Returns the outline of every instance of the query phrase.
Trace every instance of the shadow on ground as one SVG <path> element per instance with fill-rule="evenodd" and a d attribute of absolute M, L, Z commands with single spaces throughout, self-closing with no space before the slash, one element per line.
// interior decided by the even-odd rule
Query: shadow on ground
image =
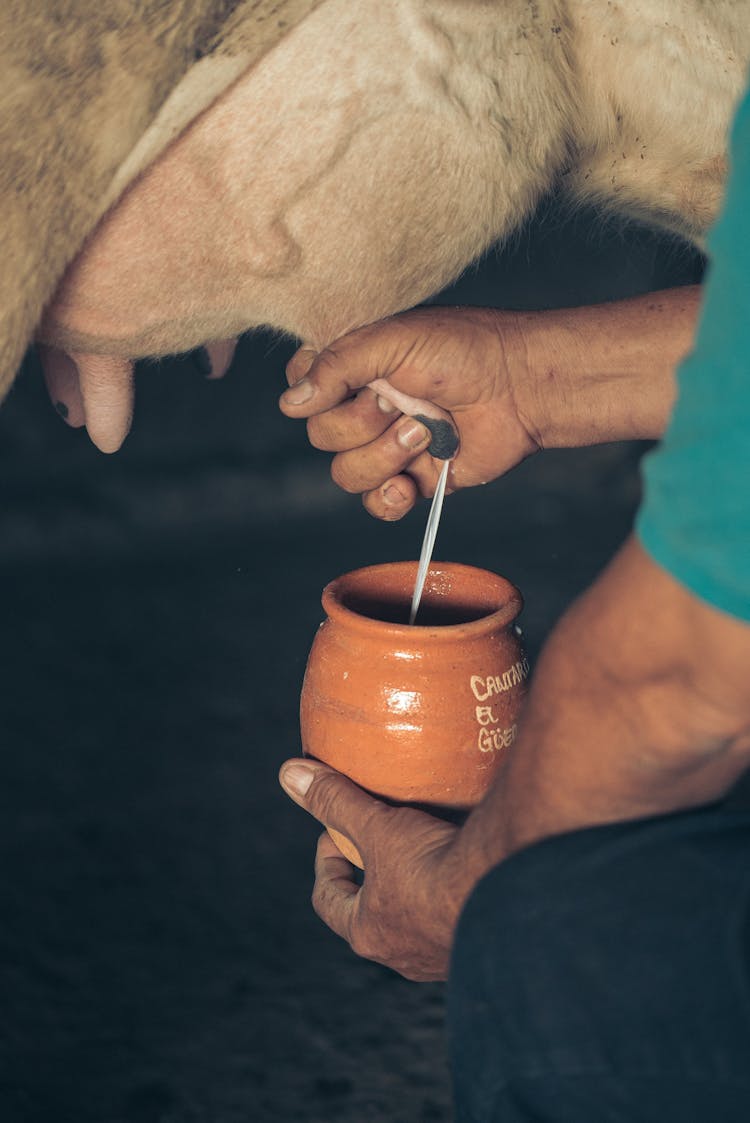
<path fill-rule="evenodd" d="M 326 457 L 307 448 L 303 429 L 276 413 L 289 343 L 261 335 L 244 341 L 230 376 L 220 384 L 204 382 L 189 358 L 142 366 L 134 432 L 119 455 L 105 458 L 53 415 L 31 361 L 0 416 L 0 553 L 4 662 L 0 702 L 2 913 L 0 924 L 0 1116 L 5 1123 L 334 1123 L 437 1123 L 451 1118 L 442 1021 L 443 987 L 417 986 L 356 958 L 316 920 L 308 904 L 316 826 L 286 800 L 275 782 L 278 765 L 298 750 L 297 705 L 306 654 L 320 616 L 319 593 L 326 581 L 351 567 L 418 554 L 426 510 L 393 527 L 375 523 L 328 481 Z M 447 504 L 436 555 L 496 569 L 518 583 L 526 596 L 525 627 L 532 655 L 564 607 L 591 579 L 628 533 L 638 496 L 637 445 L 541 455 L 489 487 L 454 497 Z M 503 254 L 494 255 L 441 300 L 533 308 L 604 299 L 695 279 L 701 263 L 638 229 L 608 230 L 590 214 L 566 221 L 551 207 Z"/>

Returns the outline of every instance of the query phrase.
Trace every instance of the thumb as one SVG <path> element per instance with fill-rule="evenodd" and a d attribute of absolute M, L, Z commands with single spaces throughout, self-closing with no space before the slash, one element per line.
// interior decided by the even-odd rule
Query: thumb
<path fill-rule="evenodd" d="M 305 759 L 287 761 L 282 765 L 279 776 L 281 785 L 290 798 L 327 827 L 331 827 L 356 843 L 358 848 L 366 852 L 370 824 L 374 817 L 390 810 L 388 806 L 370 795 L 342 774 L 323 764 Z"/>
<path fill-rule="evenodd" d="M 304 345 L 287 364 L 287 377 L 291 387 L 280 396 L 281 411 L 293 418 L 309 417 L 334 407 L 349 398 L 378 377 L 387 378 L 396 370 L 405 356 L 408 342 L 397 320 L 387 320 L 360 328 L 340 338 L 316 354 L 309 345 Z"/>

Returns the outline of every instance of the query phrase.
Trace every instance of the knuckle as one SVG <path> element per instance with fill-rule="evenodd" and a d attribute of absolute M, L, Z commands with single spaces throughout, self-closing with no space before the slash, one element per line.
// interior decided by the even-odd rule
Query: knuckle
<path fill-rule="evenodd" d="M 363 490 L 364 484 L 360 482 L 360 479 L 352 474 L 350 466 L 344 458 L 336 457 L 333 461 L 331 467 L 331 476 L 335 484 L 343 490 L 351 494 L 356 494 Z"/>
<path fill-rule="evenodd" d="M 409 472 L 418 493 L 424 498 L 432 498 L 437 484 L 437 473 L 431 457 L 426 453 L 422 453 L 412 462 Z"/>
<path fill-rule="evenodd" d="M 318 819 L 326 824 L 334 812 L 341 793 L 341 778 L 335 773 L 326 772 L 316 776 L 308 792 L 308 805 Z"/>
<path fill-rule="evenodd" d="M 311 894 L 311 903 L 313 910 L 317 916 L 324 920 L 325 906 L 325 901 L 326 893 L 320 882 L 316 881 Z"/>
<path fill-rule="evenodd" d="M 394 817 L 398 810 L 379 800 L 373 798 L 361 817 L 361 827 L 371 838 L 376 850 L 378 849 L 378 840 L 387 839 L 393 834 Z"/>
<path fill-rule="evenodd" d="M 370 959 L 376 959 L 378 954 L 382 954 L 382 948 L 378 946 L 367 931 L 361 928 L 355 928 L 351 935 L 350 941 L 350 945 L 353 951 L 360 957 Z"/>
<path fill-rule="evenodd" d="M 330 443 L 327 432 L 327 428 L 317 417 L 307 421 L 307 432 L 309 443 L 315 448 L 321 451 L 329 451 L 329 445 Z"/>
<path fill-rule="evenodd" d="M 342 359 L 333 346 L 328 346 L 321 351 L 315 356 L 314 368 L 309 371 L 319 386 L 326 387 L 332 382 L 339 382 L 342 375 Z"/>
<path fill-rule="evenodd" d="M 360 432 L 355 420 L 344 411 L 344 407 L 333 407 L 320 414 L 316 415 L 308 420 L 308 435 L 312 443 L 323 451 L 344 452 L 357 448 L 360 441 Z"/>
<path fill-rule="evenodd" d="M 337 364 L 339 358 L 334 345 L 329 345 L 320 350 L 316 356 L 316 366 L 325 369 L 330 368 Z"/>

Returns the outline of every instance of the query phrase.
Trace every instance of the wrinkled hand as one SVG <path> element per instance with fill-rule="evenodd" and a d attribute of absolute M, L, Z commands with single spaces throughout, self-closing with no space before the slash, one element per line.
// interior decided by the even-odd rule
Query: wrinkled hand
<path fill-rule="evenodd" d="M 456 844 L 461 832 L 456 826 L 410 808 L 392 807 L 375 799 L 330 767 L 308 760 L 293 760 L 283 765 L 279 779 L 288 795 L 313 816 L 352 840 L 362 856 L 366 872 L 362 886 L 355 879 L 355 868 L 342 855 L 327 833 L 320 836 L 317 849 L 313 906 L 323 921 L 349 944 L 357 954 L 388 966 L 413 981 L 433 981 L 447 978 L 450 949 L 460 909 L 473 885 L 460 861 Z"/>
<path fill-rule="evenodd" d="M 392 522 L 412 509 L 418 494 L 429 497 L 433 493 L 442 464 L 426 452 L 432 436 L 423 425 L 399 413 L 366 386 L 376 378 L 387 379 L 395 388 L 416 398 L 426 399 L 449 412 L 460 434 L 461 449 L 450 467 L 448 491 L 484 483 L 502 474 L 539 448 L 531 422 L 518 409 L 513 377 L 523 377 L 522 363 L 509 362 L 504 330 L 519 354 L 515 316 L 473 308 L 430 308 L 416 310 L 350 333 L 318 354 L 303 347 L 286 367 L 291 388 L 281 396 L 280 407 L 290 418 L 308 418 L 308 434 L 314 447 L 335 452 L 331 476 L 346 491 L 362 494 L 369 513 Z"/>

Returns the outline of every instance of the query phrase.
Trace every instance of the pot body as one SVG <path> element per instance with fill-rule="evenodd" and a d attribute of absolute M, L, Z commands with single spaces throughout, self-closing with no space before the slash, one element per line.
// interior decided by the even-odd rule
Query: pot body
<path fill-rule="evenodd" d="M 528 666 L 515 620 L 523 605 L 519 591 L 509 582 L 491 572 L 453 563 L 433 563 L 427 577 L 417 624 L 408 626 L 408 612 L 416 575 L 416 563 L 407 562 L 368 567 L 342 576 L 327 586 L 322 599 L 327 618 L 317 632 L 309 657 L 301 696 L 301 732 L 304 752 L 327 763 L 375 795 L 396 803 L 411 803 L 437 811 L 467 811 L 481 799 L 517 733 L 517 718 L 525 692 Z"/>

